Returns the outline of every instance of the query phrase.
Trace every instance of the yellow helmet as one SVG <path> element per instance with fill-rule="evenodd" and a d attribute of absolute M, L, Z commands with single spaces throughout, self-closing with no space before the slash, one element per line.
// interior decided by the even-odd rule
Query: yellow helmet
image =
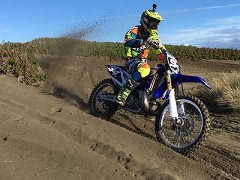
<path fill-rule="evenodd" d="M 152 30 L 157 29 L 158 26 L 161 20 L 162 21 L 164 20 L 159 13 L 155 11 L 156 7 L 155 3 L 153 6 L 153 10 L 146 10 L 142 13 L 140 23 L 146 32 L 147 31 L 149 34 Z"/>

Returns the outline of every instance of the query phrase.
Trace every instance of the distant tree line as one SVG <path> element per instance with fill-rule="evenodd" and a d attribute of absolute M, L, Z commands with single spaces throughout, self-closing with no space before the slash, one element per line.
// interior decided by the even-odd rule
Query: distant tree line
<path fill-rule="evenodd" d="M 105 42 L 91 42 L 82 40 L 65 38 L 40 38 L 26 43 L 13 43 L 9 42 L 0 44 L 0 74 L 4 74 L 11 73 L 15 75 L 20 81 L 24 81 L 28 84 L 39 84 L 40 81 L 44 81 L 46 78 L 39 64 L 39 59 L 42 55 L 65 56 L 79 56 L 86 57 L 90 56 L 99 57 L 106 57 L 112 59 L 112 60 L 125 59 L 124 47 L 123 43 Z M 187 59 L 191 60 L 202 59 L 234 60 L 240 60 L 240 50 L 234 49 L 201 48 L 199 48 L 192 46 L 180 46 L 166 45 L 167 50 L 171 53 L 178 59 Z M 153 48 L 150 48 L 150 51 L 148 59 L 151 60 L 157 60 L 157 57 Z"/>
<path fill-rule="evenodd" d="M 34 47 L 40 54 L 61 55 L 65 55 L 90 56 L 101 56 L 108 57 L 112 59 L 124 59 L 125 57 L 124 48 L 123 43 L 105 42 L 93 42 L 80 40 L 76 39 L 58 38 L 40 38 L 30 42 Z M 193 46 L 187 46 L 165 45 L 168 51 L 172 54 L 178 59 L 187 59 L 191 60 L 202 59 L 208 59 L 229 60 L 240 60 L 240 50 L 234 49 L 207 48 L 200 48 Z M 156 55 L 154 49 L 150 48 L 150 51 L 148 59 L 151 60 L 156 60 Z"/>
<path fill-rule="evenodd" d="M 200 48 L 193 46 L 179 46 L 167 45 L 167 47 L 168 51 L 172 53 L 176 58 L 189 59 L 209 59 L 228 60 L 240 60 L 240 50 L 234 49 L 230 49 L 212 48 Z"/>

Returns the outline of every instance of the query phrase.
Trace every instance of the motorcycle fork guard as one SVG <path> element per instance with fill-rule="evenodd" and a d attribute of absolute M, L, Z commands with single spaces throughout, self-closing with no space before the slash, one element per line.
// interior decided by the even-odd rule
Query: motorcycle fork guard
<path fill-rule="evenodd" d="M 171 72 L 168 70 L 166 73 L 166 77 L 167 87 L 169 94 L 169 101 L 170 115 L 171 119 L 178 119 L 177 102 L 176 104 L 175 91 L 173 87 L 172 89 L 171 78 Z"/>

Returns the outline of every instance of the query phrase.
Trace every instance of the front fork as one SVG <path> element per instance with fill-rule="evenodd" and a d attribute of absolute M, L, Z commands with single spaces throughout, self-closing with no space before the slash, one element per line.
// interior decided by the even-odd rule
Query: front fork
<path fill-rule="evenodd" d="M 169 95 L 169 99 L 170 111 L 170 116 L 172 120 L 178 120 L 178 112 L 176 100 L 175 95 L 175 91 L 173 87 L 172 89 L 171 76 L 171 72 L 172 71 L 168 70 L 166 72 L 166 77 L 167 87 Z"/>

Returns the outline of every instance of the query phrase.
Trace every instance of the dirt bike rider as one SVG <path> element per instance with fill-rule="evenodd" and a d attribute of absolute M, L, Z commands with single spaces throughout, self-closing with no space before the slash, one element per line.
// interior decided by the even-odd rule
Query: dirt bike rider
<path fill-rule="evenodd" d="M 125 67 L 127 71 L 131 74 L 131 77 L 126 83 L 120 90 L 115 101 L 123 107 L 128 96 L 134 88 L 138 85 L 140 80 L 145 77 L 149 75 L 150 71 L 150 67 L 147 63 L 147 58 L 149 50 L 149 45 L 153 47 L 156 51 L 156 53 L 161 61 L 164 61 L 164 56 L 163 51 L 167 49 L 162 44 L 158 36 L 157 29 L 160 22 L 164 20 L 155 10 L 157 5 L 153 4 L 153 10 L 146 10 L 142 13 L 140 21 L 140 25 L 135 26 L 126 33 L 124 42 L 126 57 Z"/>

